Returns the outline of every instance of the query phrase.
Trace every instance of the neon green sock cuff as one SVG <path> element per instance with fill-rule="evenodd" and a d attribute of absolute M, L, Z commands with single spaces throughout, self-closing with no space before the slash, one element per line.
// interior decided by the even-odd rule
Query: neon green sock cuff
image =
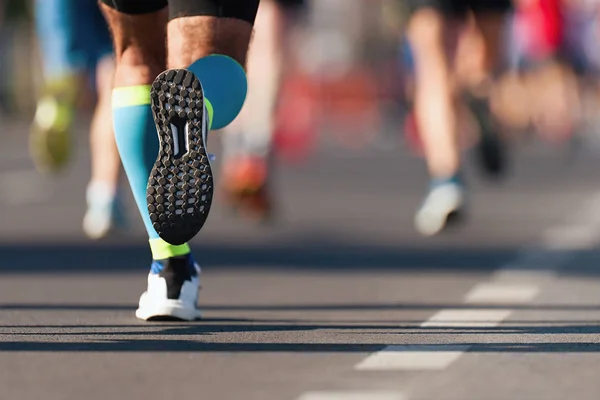
<path fill-rule="evenodd" d="M 140 85 L 136 86 L 120 87 L 113 89 L 112 98 L 112 108 L 118 108 L 150 104 L 150 97 L 151 85 Z"/>
<path fill-rule="evenodd" d="M 166 258 L 181 256 L 189 254 L 191 251 L 189 245 L 186 243 L 182 245 L 172 245 L 166 242 L 160 238 L 150 239 L 149 241 L 153 259 L 157 260 L 168 259 Z"/>
<path fill-rule="evenodd" d="M 206 106 L 207 112 L 208 110 L 208 129 L 210 130 L 212 126 L 213 117 L 214 113 L 213 107 L 211 103 L 208 99 L 209 98 L 204 98 L 204 102 Z"/>

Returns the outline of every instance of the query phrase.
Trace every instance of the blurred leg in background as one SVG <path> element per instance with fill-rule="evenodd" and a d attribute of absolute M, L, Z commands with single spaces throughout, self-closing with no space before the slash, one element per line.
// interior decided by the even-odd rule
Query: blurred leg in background
<path fill-rule="evenodd" d="M 485 171 L 496 177 L 504 171 L 504 159 L 496 126 L 492 121 L 488 100 L 498 63 L 500 38 L 503 30 L 503 19 L 510 8 L 509 0 L 499 0 L 483 2 L 463 0 L 414 0 L 411 4 L 412 11 L 407 33 L 414 59 L 415 83 L 414 98 L 414 109 L 416 121 L 423 145 L 431 182 L 428 194 L 415 217 L 415 227 L 422 235 L 433 235 L 442 231 L 450 221 L 457 220 L 463 214 L 466 198 L 464 183 L 461 173 L 461 147 L 459 141 L 460 112 L 459 107 L 461 95 L 466 94 L 465 99 L 477 121 L 480 132 L 479 154 Z M 475 57 L 479 64 L 478 73 L 469 72 L 467 80 L 457 67 L 456 56 L 465 57 L 463 44 L 469 41 L 475 42 L 466 48 L 478 49 Z"/>
<path fill-rule="evenodd" d="M 573 76 L 565 62 L 568 58 L 563 58 L 561 54 L 565 36 L 565 27 L 566 17 L 564 6 L 560 0 L 548 0 L 537 2 L 519 0 L 516 5 L 515 24 L 513 32 L 517 46 L 518 72 L 521 84 L 526 94 L 529 111 L 529 123 L 535 132 L 545 138 L 554 141 L 572 130 L 572 122 L 567 110 L 572 106 L 567 94 L 569 83 Z M 508 103 L 515 103 L 514 96 L 508 96 Z"/>
<path fill-rule="evenodd" d="M 289 34 L 295 17 L 304 5 L 305 0 L 263 0 L 260 4 L 254 35 L 251 43 L 247 68 L 249 91 L 243 110 L 236 120 L 224 132 L 223 192 L 227 203 L 234 211 L 252 219 L 260 221 L 270 220 L 274 210 L 274 197 L 272 179 L 274 165 L 272 154 L 273 135 L 276 123 L 275 119 L 277 103 L 282 77 L 282 64 L 285 58 Z"/>
<path fill-rule="evenodd" d="M 97 96 L 96 104 L 90 128 L 91 158 L 91 176 L 86 195 L 88 207 L 83 223 L 85 234 L 94 239 L 106 236 L 113 228 L 120 227 L 122 215 L 118 194 L 120 161 L 112 129 L 112 115 L 110 100 L 114 70 L 111 42 L 107 26 L 94 0 L 37 0 L 35 4 L 36 27 L 41 50 L 44 75 L 44 84 L 40 95 L 34 120 L 31 127 L 30 142 L 31 155 L 37 168 L 44 172 L 57 172 L 66 167 L 71 157 L 73 141 L 71 132 L 79 101 L 89 88 L 95 88 Z"/>
<path fill-rule="evenodd" d="M 495 0 L 486 2 L 474 1 L 468 5 L 472 12 L 467 26 L 459 40 L 459 44 L 466 45 L 458 52 L 455 64 L 469 57 L 472 61 L 470 67 L 461 72 L 457 67 L 457 83 L 463 95 L 464 102 L 475 120 L 478 136 L 475 150 L 478 164 L 483 173 L 490 178 L 498 178 L 503 177 L 506 171 L 506 151 L 499 124 L 491 110 L 490 99 L 495 87 L 504 63 L 504 47 L 503 43 L 506 22 L 509 16 L 509 11 L 511 7 L 510 0 Z"/>

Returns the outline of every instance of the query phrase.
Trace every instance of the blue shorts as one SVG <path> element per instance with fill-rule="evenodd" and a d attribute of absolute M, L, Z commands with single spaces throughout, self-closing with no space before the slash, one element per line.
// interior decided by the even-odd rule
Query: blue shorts
<path fill-rule="evenodd" d="M 112 43 L 107 24 L 100 11 L 96 0 L 35 0 L 35 18 L 37 34 L 41 51 L 43 68 L 46 79 L 59 78 L 68 74 L 86 72 L 93 72 L 101 59 L 113 53 Z"/>

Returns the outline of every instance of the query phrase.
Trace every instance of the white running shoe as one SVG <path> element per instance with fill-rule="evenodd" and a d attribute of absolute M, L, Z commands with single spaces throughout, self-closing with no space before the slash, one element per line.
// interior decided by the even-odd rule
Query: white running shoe
<path fill-rule="evenodd" d="M 101 182 L 93 182 L 88 185 L 86 196 L 87 204 L 87 209 L 83 221 L 83 229 L 86 235 L 91 239 L 97 240 L 105 237 L 112 233 L 119 231 L 124 231 L 126 228 L 126 222 L 124 217 L 123 208 L 120 199 L 116 193 L 115 189 Z"/>
<path fill-rule="evenodd" d="M 151 320 L 172 319 L 190 321 L 200 318 L 200 312 L 197 305 L 200 284 L 199 280 L 200 268 L 189 255 L 188 256 L 174 257 L 167 259 L 153 262 L 148 278 L 148 288 L 142 295 L 139 302 L 139 306 L 136 312 L 136 317 L 143 320 Z"/>
<path fill-rule="evenodd" d="M 461 184 L 454 182 L 447 182 L 435 186 L 431 189 L 422 205 L 416 214 L 415 219 L 415 227 L 418 232 L 425 236 L 432 236 L 441 232 L 452 218 L 460 215 L 464 206 L 465 200 L 465 190 Z"/>

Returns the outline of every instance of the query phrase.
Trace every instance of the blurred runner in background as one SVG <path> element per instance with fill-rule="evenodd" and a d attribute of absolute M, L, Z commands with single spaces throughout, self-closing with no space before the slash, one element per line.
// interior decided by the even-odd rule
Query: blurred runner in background
<path fill-rule="evenodd" d="M 510 48 L 512 72 L 503 79 L 498 92 L 497 101 L 505 119 L 512 128 L 531 129 L 548 141 L 559 144 L 574 138 L 574 134 L 583 129 L 586 121 L 597 115 L 597 78 L 599 69 L 598 24 L 598 0 L 517 0 L 515 16 L 510 27 Z"/>
<path fill-rule="evenodd" d="M 114 138 L 112 124 L 111 96 L 114 65 L 112 54 L 112 44 L 107 25 L 98 8 L 97 2 L 93 0 L 35 0 L 35 21 L 41 50 L 44 75 L 44 86 L 39 98 L 35 117 L 31 127 L 30 146 L 31 155 L 39 171 L 55 172 L 66 166 L 71 156 L 72 148 L 71 130 L 78 103 L 86 89 L 96 86 L 97 102 L 90 130 L 91 154 L 91 177 L 87 190 L 87 210 L 83 223 L 84 230 L 88 236 L 95 239 L 103 237 L 123 222 L 118 195 L 118 188 L 121 164 Z"/>
<path fill-rule="evenodd" d="M 289 37 L 294 21 L 305 6 L 305 0 L 261 0 L 248 60 L 248 77 L 249 91 L 243 110 L 236 120 L 226 129 L 224 138 L 223 190 L 227 204 L 235 211 L 247 217 L 261 221 L 269 220 L 274 210 L 274 196 L 271 178 L 273 173 L 272 145 L 274 132 L 276 125 L 276 107 L 282 79 L 282 64 L 289 52 Z"/>
<path fill-rule="evenodd" d="M 407 30 L 407 36 L 414 65 L 414 106 L 415 120 L 427 162 L 431 181 L 428 193 L 415 218 L 415 227 L 422 235 L 433 235 L 442 231 L 449 221 L 456 220 L 464 211 L 466 199 L 465 185 L 461 172 L 461 149 L 459 141 L 459 105 L 461 96 L 475 118 L 480 134 L 477 151 L 482 168 L 490 177 L 500 177 L 505 170 L 505 156 L 497 125 L 489 108 L 489 98 L 494 80 L 500 64 L 501 45 L 505 19 L 511 7 L 510 0 L 410 0 L 408 4 L 411 12 Z"/>

